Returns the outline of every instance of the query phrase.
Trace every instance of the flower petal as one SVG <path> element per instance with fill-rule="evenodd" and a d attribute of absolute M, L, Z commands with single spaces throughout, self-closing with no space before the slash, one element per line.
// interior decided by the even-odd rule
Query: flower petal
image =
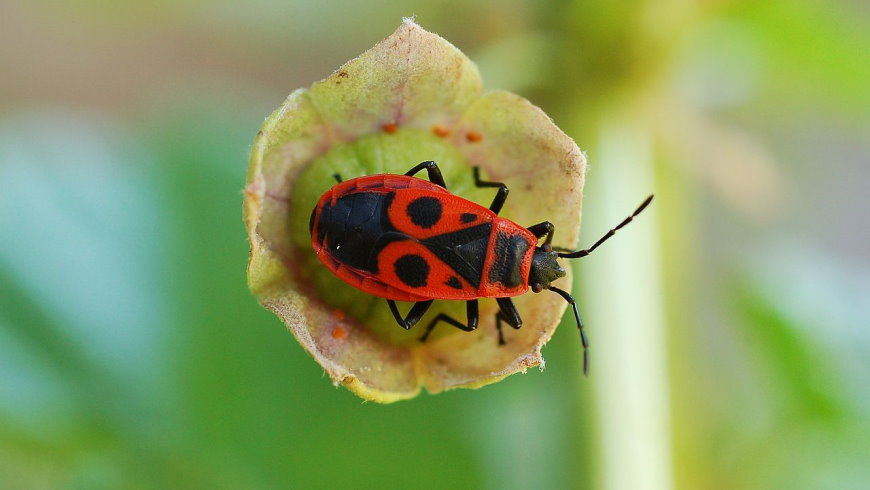
<path fill-rule="evenodd" d="M 504 182 L 512 192 L 501 214 L 526 227 L 546 220 L 555 225 L 554 244 L 569 247 L 575 245 L 579 232 L 582 192 L 586 165 L 585 158 L 574 141 L 560 130 L 545 113 L 522 97 L 502 91 L 496 91 L 487 94 L 474 103 L 458 124 L 451 139 L 472 165 L 481 166 L 484 179 Z M 505 328 L 506 345 L 498 347 L 495 323 L 496 306 L 481 304 L 480 335 L 456 335 L 434 341 L 421 351 L 424 383 L 429 391 L 438 391 L 459 386 L 481 386 L 542 363 L 540 349 L 551 337 L 568 304 L 556 294 L 545 292 L 541 294 L 529 294 L 512 298 L 525 324 L 518 330 Z M 570 275 L 554 283 L 558 287 L 571 291 Z"/>
<path fill-rule="evenodd" d="M 426 31 L 406 18 L 402 25 L 390 36 L 357 58 L 348 62 L 326 79 L 312 85 L 311 94 L 320 113 L 335 129 L 338 135 L 346 140 L 377 131 L 389 124 L 429 130 L 434 124 L 452 125 L 482 93 L 482 83 L 476 66 L 460 51 L 438 35 Z"/>
<path fill-rule="evenodd" d="M 485 180 L 504 181 L 514 192 L 503 214 L 526 226 L 548 219 L 556 225 L 558 244 L 573 245 L 578 231 L 585 159 L 577 147 L 542 111 L 520 97 L 500 91 L 482 96 L 480 76 L 472 62 L 446 41 L 406 20 L 394 34 L 308 90 L 297 90 L 266 120 L 253 145 L 243 210 L 252 250 L 247 273 L 251 290 L 264 306 L 275 312 L 336 383 L 342 383 L 363 398 L 385 403 L 417 395 L 422 385 L 434 392 L 460 386 L 482 386 L 542 362 L 540 350 L 558 323 L 566 304 L 556 295 L 526 295 L 515 300 L 526 321 L 522 329 L 505 331 L 509 344 L 498 347 L 494 324 L 495 301 L 481 301 L 481 329 L 471 334 L 440 326 L 426 345 L 417 341 L 423 326 L 409 332 L 397 327 L 383 300 L 346 285 L 323 268 L 310 249 L 309 216 L 320 195 L 332 185 L 335 172 L 347 178 L 378 173 L 401 173 L 422 160 L 438 160 L 451 191 L 486 205 L 493 199 L 493 189 L 474 187 L 470 166 L 482 166 Z M 464 319 L 464 305 L 460 302 L 437 302 L 421 325 L 439 311 Z M 559 284 L 568 290 L 570 277 Z"/>

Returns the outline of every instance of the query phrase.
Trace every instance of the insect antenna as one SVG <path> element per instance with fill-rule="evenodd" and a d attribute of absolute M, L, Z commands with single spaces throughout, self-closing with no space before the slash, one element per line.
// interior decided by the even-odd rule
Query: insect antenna
<path fill-rule="evenodd" d="M 588 249 L 567 253 L 558 253 L 558 257 L 563 258 L 577 258 L 587 256 L 603 243 L 615 234 L 619 230 L 628 224 L 650 204 L 654 196 L 650 195 L 631 215 L 614 228 L 609 231 L 589 248 Z"/>
<path fill-rule="evenodd" d="M 573 297 L 567 292 L 551 285 L 548 289 L 562 296 L 572 307 L 575 318 L 580 335 L 583 348 L 583 370 L 584 376 L 588 375 L 589 367 L 589 357 L 588 340 L 585 333 L 577 305 Z"/>

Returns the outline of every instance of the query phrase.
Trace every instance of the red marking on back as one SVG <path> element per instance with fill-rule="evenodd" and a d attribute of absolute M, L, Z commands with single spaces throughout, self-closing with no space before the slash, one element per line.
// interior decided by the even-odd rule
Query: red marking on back
<path fill-rule="evenodd" d="M 438 186 L 440 190 L 418 189 L 404 189 L 395 191 L 394 198 L 388 210 L 388 215 L 393 225 L 401 232 L 420 240 L 476 226 L 495 219 L 496 215 L 489 210 L 473 202 L 445 191 Z M 425 197 L 437 199 L 441 206 L 441 217 L 435 224 L 428 228 L 422 227 L 414 223 L 408 213 L 408 206 L 413 202 L 421 197 Z M 462 213 L 473 213 L 479 217 L 475 221 L 468 223 L 462 223 L 461 218 Z"/>
<path fill-rule="evenodd" d="M 378 257 L 379 266 L 377 275 L 350 267 L 336 260 L 322 244 L 317 242 L 315 233 L 312 237 L 312 245 L 319 260 L 338 277 L 355 288 L 378 297 L 399 301 L 418 302 L 432 299 L 467 300 L 483 297 L 507 297 L 522 294 L 528 290 L 527 280 L 536 239 L 528 230 L 509 220 L 497 216 L 487 208 L 456 195 L 429 181 L 409 176 L 393 174 L 381 174 L 351 179 L 337 184 L 323 194 L 316 207 L 314 229 L 318 229 L 321 210 L 328 201 L 333 205 L 343 196 L 359 192 L 392 193 L 396 194 L 387 213 L 397 229 L 413 239 L 390 243 Z M 493 224 L 480 287 L 475 288 L 417 240 L 481 225 L 486 222 Z M 508 289 L 499 284 L 489 284 L 488 275 L 495 258 L 492 250 L 497 230 L 510 235 L 522 234 L 532 245 L 524 256 L 521 265 L 522 285 Z M 425 259 L 430 269 L 425 287 L 411 288 L 400 280 L 394 270 L 395 260 L 406 254 L 417 254 Z M 442 207 L 442 218 L 431 228 L 425 229 L 414 224 L 407 213 L 407 204 L 420 197 L 437 198 Z M 464 213 L 474 213 L 478 218 L 468 223 L 463 223 L 460 216 Z M 453 288 L 446 283 L 454 276 L 463 285 L 461 289 Z"/>
<path fill-rule="evenodd" d="M 378 279 L 395 288 L 432 299 L 468 300 L 478 297 L 478 291 L 465 280 L 458 275 L 450 266 L 443 262 L 421 243 L 414 241 L 403 241 L 390 243 L 378 257 L 378 266 L 379 270 Z M 425 285 L 415 288 L 404 283 L 396 273 L 394 266 L 395 262 L 405 255 L 418 255 L 424 259 L 429 267 Z M 446 284 L 451 277 L 456 277 L 462 285 L 461 289 L 452 288 Z"/>
<path fill-rule="evenodd" d="M 516 296 L 524 293 L 529 289 L 528 278 L 535 247 L 537 243 L 537 238 L 525 228 L 505 218 L 496 218 L 490 238 L 487 257 L 484 264 L 482 279 L 479 292 L 481 297 L 507 297 Z M 496 258 L 496 254 L 492 252 L 499 232 L 512 236 L 521 235 L 529 245 L 529 248 L 521 259 L 521 278 L 520 285 L 512 288 L 505 287 L 501 282 L 490 283 L 489 278 L 490 271 Z"/>
<path fill-rule="evenodd" d="M 378 297 L 400 301 L 416 302 L 428 300 L 433 298 L 393 287 L 367 272 L 344 265 L 333 258 L 327 248 L 318 244 L 314 246 L 318 259 L 338 277 L 345 282 L 355 288 Z"/>

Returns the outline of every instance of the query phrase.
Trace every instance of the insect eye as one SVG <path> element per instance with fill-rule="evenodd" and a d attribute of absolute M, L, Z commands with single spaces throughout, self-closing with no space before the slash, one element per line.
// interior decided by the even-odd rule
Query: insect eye
<path fill-rule="evenodd" d="M 532 290 L 534 293 L 538 293 L 542 291 L 543 290 L 543 286 L 539 283 L 535 283 L 533 284 L 532 285 Z"/>

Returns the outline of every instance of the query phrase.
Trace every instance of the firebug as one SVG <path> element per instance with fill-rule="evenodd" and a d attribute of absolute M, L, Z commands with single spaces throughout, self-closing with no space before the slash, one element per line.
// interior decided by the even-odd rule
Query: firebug
<path fill-rule="evenodd" d="M 503 322 L 516 329 L 522 327 L 522 320 L 511 298 L 531 290 L 536 293 L 547 290 L 557 293 L 571 305 L 584 349 L 584 373 L 588 372 L 589 360 L 587 339 L 575 299 L 567 292 L 550 284 L 566 274 L 556 259 L 585 257 L 645 209 L 653 199 L 652 194 L 629 216 L 587 249 L 572 251 L 552 246 L 554 227 L 548 220 L 526 228 L 498 215 L 509 193 L 506 184 L 481 180 L 479 168 L 474 168 L 475 186 L 498 188 L 489 209 L 449 192 L 436 162 L 426 160 L 402 175 L 388 174 L 365 176 L 344 181 L 336 174 L 337 184 L 323 194 L 312 213 L 309 226 L 314 250 L 319 260 L 338 277 L 357 289 L 385 299 L 398 324 L 408 330 L 419 321 L 435 300 L 460 300 L 466 302 L 467 322 L 463 323 L 443 313 L 437 314 L 428 324 L 420 340 L 425 341 L 438 323 L 443 322 L 465 331 L 475 331 L 479 322 L 478 298 L 495 298 L 499 306 L 496 321 L 500 344 L 504 344 Z M 395 301 L 415 302 L 403 319 Z M 425 168 L 429 181 L 413 176 Z"/>

